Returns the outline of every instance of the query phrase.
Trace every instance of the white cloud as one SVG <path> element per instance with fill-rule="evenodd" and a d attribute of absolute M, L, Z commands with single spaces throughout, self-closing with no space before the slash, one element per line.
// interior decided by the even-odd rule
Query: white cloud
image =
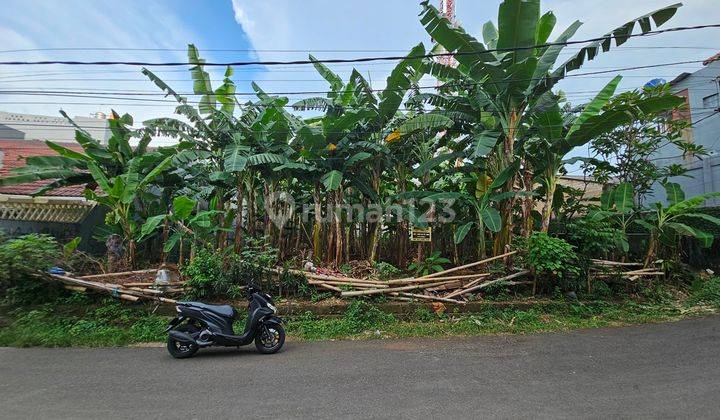
<path fill-rule="evenodd" d="M 0 37 L 3 41 L 2 50 L 80 47 L 99 47 L 108 49 L 101 51 L 37 51 L 0 54 L 0 60 L 39 60 L 76 59 L 81 60 L 186 61 L 184 51 L 121 51 L 112 48 L 138 48 L 183 49 L 188 42 L 202 42 L 202 37 L 186 29 L 186 25 L 170 10 L 154 3 L 138 0 L 123 2 L 121 6 L 105 2 L 69 1 L 58 2 L 48 1 L 4 0 L 4 9 L 14 11 L 0 15 Z M 140 73 L 140 68 L 127 66 L 97 67 L 52 65 L 48 66 L 0 66 L 0 89 L 29 90 L 84 90 L 145 91 L 160 92 L 156 86 Z M 86 115 L 99 111 L 108 113 L 112 107 L 119 112 L 132 114 L 137 122 L 153 117 L 172 115 L 174 105 L 122 100 L 117 98 L 107 99 L 49 96 L 3 95 L 0 105 L 0 110 L 57 116 L 60 107 L 72 115 Z M 185 70 L 162 68 L 157 74 L 166 79 L 188 79 Z M 178 91 L 191 90 L 190 82 L 172 82 Z"/>

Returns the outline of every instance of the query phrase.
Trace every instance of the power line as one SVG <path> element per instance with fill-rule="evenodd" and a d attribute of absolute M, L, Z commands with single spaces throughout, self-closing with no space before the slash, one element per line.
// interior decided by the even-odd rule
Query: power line
<path fill-rule="evenodd" d="M 571 74 L 565 76 L 566 78 L 573 77 L 584 77 L 592 75 L 615 73 L 623 71 L 631 71 L 643 69 L 664 67 L 701 62 L 705 60 L 690 60 L 684 61 L 637 66 L 613 69 Z M 484 84 L 480 82 L 464 82 L 460 83 L 448 83 L 440 87 L 433 85 L 416 87 L 416 89 L 422 90 L 431 89 L 447 89 L 448 87 L 461 88 L 468 88 Z M 271 95 L 326 95 L 334 92 L 323 90 L 321 91 L 298 91 L 276 92 L 266 92 L 266 94 Z M 407 91 L 408 89 L 400 89 L 366 89 L 370 92 L 401 91 Z M 233 96 L 256 96 L 257 92 L 236 92 Z M 515 79 L 509 81 L 524 81 L 543 80 L 544 77 L 537 78 Z M 69 95 L 74 94 L 73 92 L 63 92 L 63 94 Z M 60 94 L 52 94 L 52 96 L 65 96 Z M 100 98 L 104 100 L 110 98 Z M 164 102 L 166 100 L 157 100 Z M 492 82 L 483 82 L 486 83 L 494 83 Z"/>
<path fill-rule="evenodd" d="M 404 49 L 211 49 L 204 48 L 200 51 L 207 52 L 255 52 L 288 53 L 351 53 L 364 52 L 368 53 L 393 52 L 404 52 L 408 50 Z M 44 48 L 15 49 L 7 50 L 0 50 L 0 54 L 8 53 L 29 52 L 68 51 L 137 51 L 160 52 L 185 52 L 188 48 L 134 48 L 112 47 L 48 47 Z M 627 48 L 646 48 L 669 49 L 688 49 L 711 50 L 716 50 L 716 48 L 710 47 L 678 46 L 658 46 L 656 47 L 624 47 Z"/>
<path fill-rule="evenodd" d="M 706 24 L 693 26 L 677 27 L 619 36 L 612 34 L 600 37 L 582 40 L 540 44 L 522 47 L 486 49 L 481 51 L 463 52 L 434 53 L 414 56 L 380 56 L 372 57 L 320 59 L 316 60 L 259 61 L 212 62 L 200 63 L 178 62 L 111 61 L 77 61 L 55 60 L 31 61 L 8 61 L 0 62 L 0 65 L 117 65 L 158 67 L 171 66 L 195 66 L 199 64 L 210 67 L 221 66 L 232 66 L 239 67 L 255 65 L 262 66 L 293 65 L 299 65 L 319 63 L 331 64 L 344 63 L 360 63 L 380 61 L 396 61 L 408 59 L 415 59 L 445 57 L 454 57 L 466 55 L 478 55 L 498 52 L 499 53 L 525 50 L 555 46 L 564 46 L 604 41 L 621 39 L 624 41 L 629 38 L 636 37 L 651 36 L 666 33 L 712 28 L 720 28 L 720 24 Z"/>

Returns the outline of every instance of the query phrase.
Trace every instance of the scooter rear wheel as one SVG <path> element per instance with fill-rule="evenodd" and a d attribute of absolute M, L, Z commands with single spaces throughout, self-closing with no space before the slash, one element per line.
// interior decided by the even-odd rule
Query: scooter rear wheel
<path fill-rule="evenodd" d="M 271 325 L 262 325 L 260 332 L 255 339 L 255 346 L 260 353 L 269 354 L 277 353 L 281 349 L 284 344 L 285 338 L 285 332 L 283 326 L 275 323 Z"/>
<path fill-rule="evenodd" d="M 193 344 L 183 343 L 176 340 L 171 337 L 168 337 L 167 344 L 167 348 L 172 357 L 180 359 L 192 357 L 199 349 L 198 345 Z M 192 332 L 195 330 L 189 326 L 183 326 L 178 328 L 179 331 L 188 332 Z"/>

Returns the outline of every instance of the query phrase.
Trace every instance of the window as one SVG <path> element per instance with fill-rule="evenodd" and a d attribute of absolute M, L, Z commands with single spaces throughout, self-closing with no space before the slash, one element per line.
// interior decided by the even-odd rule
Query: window
<path fill-rule="evenodd" d="M 703 108 L 708 109 L 713 109 L 718 108 L 718 93 L 711 95 L 703 98 Z"/>

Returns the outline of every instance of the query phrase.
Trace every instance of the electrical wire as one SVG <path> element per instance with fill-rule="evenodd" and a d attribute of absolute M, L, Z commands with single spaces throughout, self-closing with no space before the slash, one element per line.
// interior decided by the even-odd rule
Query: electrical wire
<path fill-rule="evenodd" d="M 116 65 L 162 67 L 171 66 L 196 66 L 200 64 L 207 67 L 228 66 L 240 67 L 256 65 L 261 66 L 294 65 L 299 65 L 319 63 L 329 64 L 346 63 L 363 63 L 381 61 L 397 61 L 409 59 L 415 59 L 449 57 L 518 51 L 556 46 L 562 46 L 582 44 L 620 39 L 624 41 L 629 38 L 651 36 L 673 32 L 714 28 L 720 28 L 720 24 L 707 24 L 702 25 L 678 27 L 649 31 L 636 34 L 629 34 L 618 36 L 611 34 L 599 37 L 582 40 L 550 43 L 510 48 L 500 48 L 488 49 L 480 51 L 435 53 L 411 56 L 381 56 L 369 57 L 320 59 L 316 60 L 258 61 L 210 62 L 201 63 L 179 62 L 112 61 L 43 60 L 39 61 L 2 61 L 0 65 L 103 65 Z"/>

